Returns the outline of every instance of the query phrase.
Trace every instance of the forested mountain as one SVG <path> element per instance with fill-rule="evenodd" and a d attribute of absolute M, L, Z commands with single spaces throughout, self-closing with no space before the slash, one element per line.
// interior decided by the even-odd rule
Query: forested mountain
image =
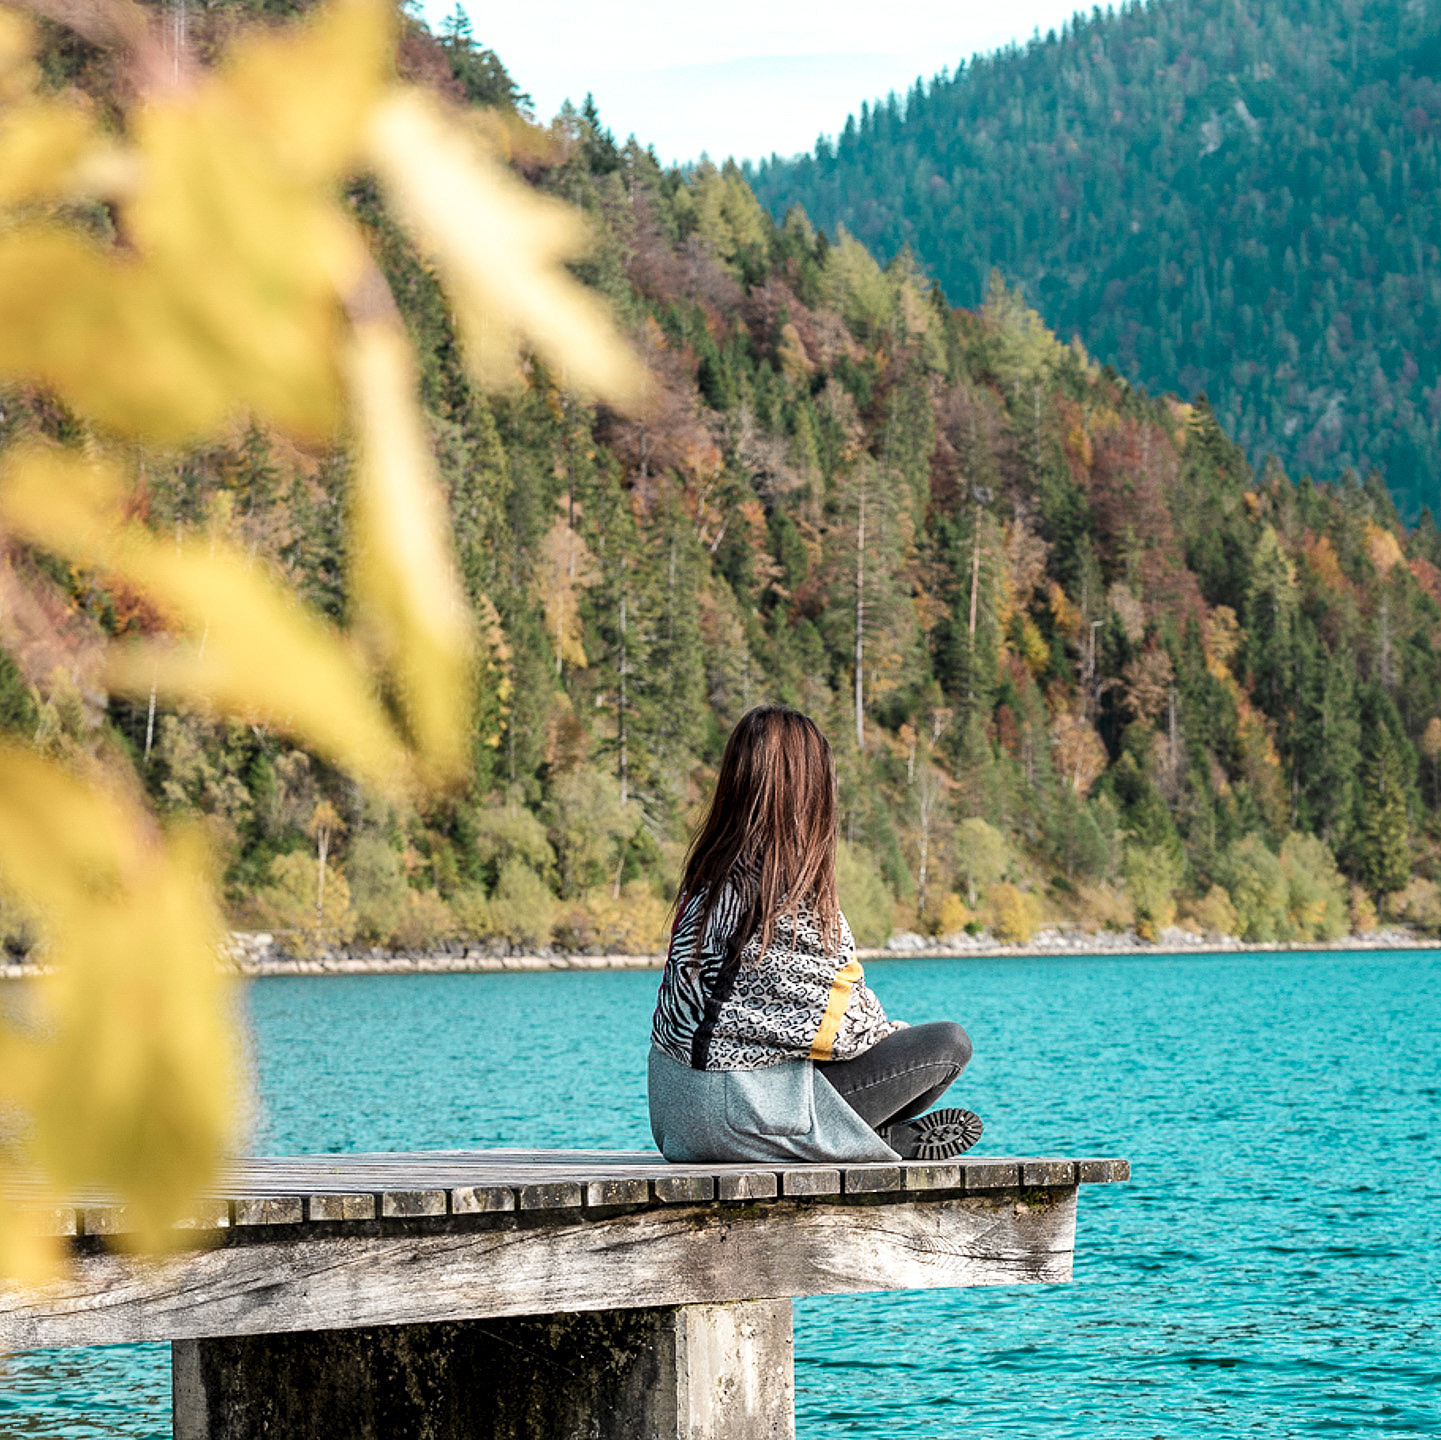
<path fill-rule="evenodd" d="M 1207 406 L 1150 396 L 1055 337 L 1015 291 L 996 279 L 977 310 L 952 310 L 904 255 L 882 269 L 853 237 L 830 243 L 797 211 L 774 224 L 735 168 L 665 171 L 638 146 L 618 147 L 592 115 L 566 113 L 544 134 L 510 115 L 514 162 L 531 181 L 584 210 L 596 242 L 580 273 L 610 301 L 655 378 L 649 409 L 630 417 L 576 399 L 536 361 L 522 389 L 485 398 L 470 384 L 436 279 L 364 182 L 350 189 L 421 353 L 423 399 L 448 488 L 460 567 L 486 643 L 474 701 L 474 777 L 466 789 L 410 809 L 382 800 L 265 729 L 98 695 L 85 658 L 97 633 L 128 634 L 158 621 L 104 579 L 11 547 L 7 562 L 44 581 L 73 653 L 0 661 L 0 722 L 54 753 L 129 751 L 163 815 L 201 820 L 221 862 L 234 921 L 319 941 L 417 946 L 464 934 L 510 945 L 633 948 L 657 944 L 683 848 L 731 725 L 750 704 L 781 699 L 815 714 L 834 742 L 840 771 L 842 900 L 861 939 L 878 942 L 896 925 L 949 934 L 968 922 L 1022 937 L 1041 915 L 1159 932 L 1182 906 L 1197 926 L 1258 939 L 1327 936 L 1371 921 L 1375 897 L 1421 925 L 1441 926 L 1436 811 L 1441 741 L 1441 541 L 1433 525 L 1405 528 L 1380 481 L 1293 484 L 1275 468 L 1259 478 Z M 262 557 L 324 613 L 343 620 L 345 457 L 294 450 L 252 425 L 224 446 L 148 465 L 145 515 L 180 546 L 226 535 Z M 509 77 L 457 27 L 443 44 L 412 20 L 401 58 L 406 71 L 452 96 L 514 107 Z M 3 396 L 3 433 L 79 438 L 55 403 L 30 392 Z M 105 70 L 69 40 L 48 55 L 53 81 L 104 91 Z M 234 10 L 194 13 L 198 43 L 233 21 Z M 314 929 L 319 864 L 325 865 L 323 923 Z"/>
<path fill-rule="evenodd" d="M 1221 423 L 1257 465 L 1274 453 L 1292 473 L 1329 479 L 1378 466 L 1405 514 L 1441 501 L 1441 7 L 1436 0 L 1158 0 L 1078 17 L 1061 33 L 982 59 L 861 112 L 834 144 L 821 142 L 812 156 L 764 164 L 750 177 L 761 200 L 779 217 L 795 203 L 829 231 L 842 224 L 884 261 L 908 245 L 954 304 L 977 304 L 996 265 L 1064 339 L 1078 333 L 1092 352 L 1138 384 L 1209 398 Z"/>

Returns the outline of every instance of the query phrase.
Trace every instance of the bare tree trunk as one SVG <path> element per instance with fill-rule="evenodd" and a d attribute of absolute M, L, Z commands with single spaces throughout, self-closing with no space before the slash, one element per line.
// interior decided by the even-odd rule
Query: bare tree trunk
<path fill-rule="evenodd" d="M 317 879 L 316 926 L 318 932 L 323 924 L 323 911 L 326 867 L 329 839 L 329 828 L 321 827 L 317 832 Z"/>
<path fill-rule="evenodd" d="M 676 543 L 674 526 L 672 525 L 669 542 L 667 596 L 667 640 L 668 652 L 674 641 L 674 625 L 676 570 Z"/>
<path fill-rule="evenodd" d="M 621 804 L 625 805 L 628 799 L 627 707 L 628 703 L 627 682 L 628 655 L 627 650 L 627 595 L 622 591 L 620 606 L 619 629 L 620 638 L 618 698 L 618 774 Z"/>
<path fill-rule="evenodd" d="M 574 465 L 570 464 L 567 529 L 566 585 L 561 587 L 561 602 L 556 607 L 556 674 L 559 679 L 563 672 L 563 654 L 565 615 L 565 597 L 573 593 L 575 570 L 575 554 Z"/>
<path fill-rule="evenodd" d="M 940 789 L 934 769 L 927 760 L 919 771 L 917 793 L 920 828 L 917 880 L 917 914 L 918 922 L 925 915 L 929 880 L 929 854 L 935 807 Z"/>
<path fill-rule="evenodd" d="M 1178 767 L 1178 725 L 1177 692 L 1173 682 L 1169 687 L 1168 700 L 1168 738 L 1170 765 L 1173 771 Z"/>
<path fill-rule="evenodd" d="M 1392 658 L 1392 637 L 1389 610 L 1389 596 L 1383 592 L 1380 613 L 1380 680 L 1383 688 L 1389 692 L 1393 689 L 1394 680 Z"/>
<path fill-rule="evenodd" d="M 1089 629 L 1085 682 L 1086 718 L 1093 721 L 1099 708 L 1099 689 L 1097 681 L 1096 633 L 1102 621 L 1091 621 Z"/>
<path fill-rule="evenodd" d="M 981 509 L 977 501 L 975 513 L 969 606 L 969 636 L 974 643 L 977 623 L 980 546 L 980 531 Z"/>
<path fill-rule="evenodd" d="M 158 668 L 157 673 L 153 678 L 149 693 L 144 751 L 144 758 L 147 763 L 151 755 L 153 741 L 156 710 Z"/>
<path fill-rule="evenodd" d="M 858 751 L 865 750 L 863 701 L 864 620 L 865 610 L 864 577 L 865 515 L 866 492 L 863 481 L 859 497 L 856 555 L 855 606 L 854 702 L 856 739 Z"/>

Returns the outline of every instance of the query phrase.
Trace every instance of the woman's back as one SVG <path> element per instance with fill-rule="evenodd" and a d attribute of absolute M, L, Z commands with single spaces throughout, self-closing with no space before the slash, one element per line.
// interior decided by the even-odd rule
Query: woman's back
<path fill-rule="evenodd" d="M 672 937 L 653 1019 L 649 1077 L 652 1128 L 660 1150 L 672 1160 L 884 1160 L 925 1147 L 955 1153 L 974 1139 L 964 1125 L 941 1144 L 932 1142 L 950 1111 L 910 1123 L 960 1072 L 971 1052 L 963 1030 L 947 1023 L 910 1028 L 889 1019 L 865 981 L 835 887 L 835 776 L 830 747 L 810 719 L 784 707 L 762 707 L 744 715 L 727 742 L 710 808 L 688 854 Z"/>
<path fill-rule="evenodd" d="M 661 983 L 652 1030 L 652 1041 L 675 1060 L 703 1070 L 755 1070 L 797 1059 L 825 1060 L 850 1058 L 895 1029 L 865 982 L 848 925 L 840 915 L 834 942 L 829 941 L 815 912 L 805 903 L 778 916 L 768 945 L 758 928 L 735 954 L 731 947 L 750 899 L 744 882 L 727 884 L 706 917 L 705 895 L 689 898 L 680 909 Z"/>

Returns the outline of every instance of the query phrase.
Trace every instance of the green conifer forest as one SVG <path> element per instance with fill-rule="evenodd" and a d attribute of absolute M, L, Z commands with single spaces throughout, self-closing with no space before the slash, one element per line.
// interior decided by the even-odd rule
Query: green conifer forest
<path fill-rule="evenodd" d="M 470 386 L 437 281 L 365 183 L 351 190 L 422 356 L 424 405 L 447 482 L 460 568 L 486 643 L 474 695 L 474 772 L 468 787 L 411 809 L 381 800 L 266 729 L 104 695 L 86 664 L 97 635 L 147 631 L 159 619 L 102 580 L 10 545 L 3 562 L 41 580 L 68 639 L 63 654 L 14 646 L 0 669 L 0 722 L 55 754 L 129 752 L 163 815 L 200 821 L 219 859 L 233 923 L 313 944 L 421 948 L 464 939 L 507 949 L 645 950 L 660 943 L 681 856 L 730 726 L 749 705 L 779 699 L 816 715 L 835 744 L 840 776 L 842 901 L 861 941 L 881 944 L 895 928 L 946 936 L 970 925 L 1015 940 L 1056 919 L 1159 936 L 1171 924 L 1258 940 L 1332 938 L 1386 916 L 1441 929 L 1437 810 L 1441 788 L 1441 539 L 1429 519 L 1405 524 L 1379 475 L 1293 481 L 1274 463 L 1256 474 L 1235 431 L 1206 404 L 1149 393 L 1048 328 L 1019 289 L 992 273 L 975 308 L 954 310 L 903 249 L 884 266 L 848 231 L 829 241 L 796 207 L 776 222 L 736 167 L 665 170 L 639 145 L 617 145 L 590 108 L 537 130 L 499 61 L 457 24 L 438 37 L 411 20 L 402 63 L 458 103 L 498 105 L 511 114 L 513 163 L 530 181 L 585 211 L 596 242 L 579 273 L 611 303 L 655 379 L 650 407 L 625 416 L 574 398 L 560 376 L 532 362 L 523 388 L 485 400 Z M 347 480 L 344 457 L 293 450 L 252 425 L 215 450 L 176 454 L 147 475 L 147 521 L 184 547 L 218 534 L 243 543 L 332 617 L 347 614 L 340 549 Z M 71 421 L 40 393 L 3 396 L 3 431 L 68 435 Z M 104 66 L 77 41 L 55 42 L 51 78 L 104 95 Z M 24 951 L 25 919 L 4 911 L 7 945 Z M 238 12 L 220 7 L 196 16 L 219 36 Z"/>
<path fill-rule="evenodd" d="M 1209 398 L 1222 425 L 1257 466 L 1274 453 L 1292 474 L 1330 479 L 1378 467 L 1406 515 L 1441 501 L 1441 208 L 1441 7 L 1433 0 L 1289 0 L 1283 5 L 1234 0 L 1131 0 L 1115 12 L 1080 14 L 1064 31 L 977 61 L 869 107 L 810 156 L 762 164 L 751 181 L 777 217 L 799 202 L 819 227 L 843 225 L 884 261 L 909 246 L 955 304 L 977 304 L 997 266 L 1065 340 L 1074 335 L 1137 384 Z"/>

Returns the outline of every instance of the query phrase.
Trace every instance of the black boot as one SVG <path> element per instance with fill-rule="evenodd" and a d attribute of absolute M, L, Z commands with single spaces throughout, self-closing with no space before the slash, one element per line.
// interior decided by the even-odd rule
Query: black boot
<path fill-rule="evenodd" d="M 913 1120 L 896 1122 L 879 1130 L 881 1138 L 904 1159 L 941 1161 L 953 1158 L 972 1148 L 982 1136 L 983 1124 L 979 1117 L 966 1109 L 942 1109 L 932 1111 Z"/>

